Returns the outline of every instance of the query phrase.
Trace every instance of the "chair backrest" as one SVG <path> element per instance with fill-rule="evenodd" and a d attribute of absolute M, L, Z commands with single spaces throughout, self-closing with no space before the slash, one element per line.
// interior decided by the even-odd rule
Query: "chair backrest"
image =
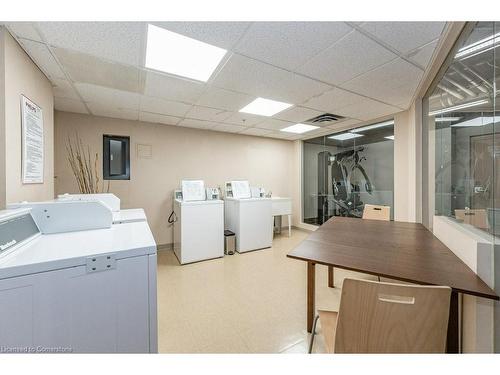
<path fill-rule="evenodd" d="M 365 280 L 345 279 L 343 285 L 335 338 L 335 353 L 445 353 L 446 343 L 451 291 L 450 287 L 391 284 Z"/>
<path fill-rule="evenodd" d="M 369 204 L 365 204 L 364 207 L 362 219 L 382 220 L 389 221 L 390 219 L 390 206 L 375 205 Z"/>

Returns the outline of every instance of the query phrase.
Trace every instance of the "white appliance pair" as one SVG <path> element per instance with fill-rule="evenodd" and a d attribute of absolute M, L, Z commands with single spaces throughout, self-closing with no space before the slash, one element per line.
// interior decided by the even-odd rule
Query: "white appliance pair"
<path fill-rule="evenodd" d="M 225 200 L 212 199 L 212 194 L 207 195 L 207 191 L 213 192 L 213 189 L 205 189 L 203 180 L 183 180 L 181 184 L 182 190 L 174 192 L 174 208 L 171 221 L 174 225 L 174 252 L 181 264 L 189 263 L 216 258 L 224 256 L 224 228 L 234 232 L 236 236 L 236 250 L 240 253 L 271 247 L 273 234 L 272 219 L 272 206 L 271 199 L 264 197 L 263 189 L 250 188 L 248 181 L 233 181 L 226 183 L 226 193 Z"/>
<path fill-rule="evenodd" d="M 11 209 L 0 211 L 0 333 L 0 345 L 7 350 L 26 352 L 134 352 L 138 353 L 157 352 L 156 244 L 146 220 L 140 220 L 140 211 L 135 211 L 117 223 L 109 206 L 98 199 L 89 198 L 68 197 L 48 202 L 22 203 Z"/>

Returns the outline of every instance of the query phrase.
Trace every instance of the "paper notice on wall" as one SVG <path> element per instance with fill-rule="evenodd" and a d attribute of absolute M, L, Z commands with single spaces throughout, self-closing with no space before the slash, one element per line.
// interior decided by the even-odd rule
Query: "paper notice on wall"
<path fill-rule="evenodd" d="M 44 155 L 43 118 L 42 109 L 26 97 L 21 96 L 21 110 L 22 132 L 22 181 L 24 184 L 43 183 Z"/>

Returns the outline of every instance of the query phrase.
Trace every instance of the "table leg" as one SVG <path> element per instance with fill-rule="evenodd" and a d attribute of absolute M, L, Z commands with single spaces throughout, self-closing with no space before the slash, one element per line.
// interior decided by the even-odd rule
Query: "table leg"
<path fill-rule="evenodd" d="M 291 236 L 291 215 L 288 215 L 288 234 L 290 238 Z"/>
<path fill-rule="evenodd" d="M 336 287 L 334 285 L 334 270 L 333 266 L 328 266 L 328 287 L 332 288 Z"/>
<path fill-rule="evenodd" d="M 459 313 L 458 292 L 452 291 L 451 296 L 449 317 L 447 337 L 447 344 L 446 353 L 459 353 Z"/>
<path fill-rule="evenodd" d="M 307 264 L 307 331 L 311 333 L 313 324 L 315 311 L 315 263 L 309 262 Z"/>

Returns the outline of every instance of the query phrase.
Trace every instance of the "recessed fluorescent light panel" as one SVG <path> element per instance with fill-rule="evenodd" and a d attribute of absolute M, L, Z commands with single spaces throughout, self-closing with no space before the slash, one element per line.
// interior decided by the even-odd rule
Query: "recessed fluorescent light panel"
<path fill-rule="evenodd" d="M 153 25 L 149 24 L 148 29 L 145 67 L 156 70 L 200 81 L 206 82 L 210 77 L 221 61 L 227 51 L 223 49 L 170 31 Z"/>
<path fill-rule="evenodd" d="M 320 127 L 306 124 L 300 124 L 300 123 L 281 129 L 280 130 L 280 131 L 285 132 L 300 134 L 314 130 L 319 128 Z"/>
<path fill-rule="evenodd" d="M 494 48 L 500 41 L 500 33 L 487 37 L 469 45 L 462 47 L 455 56 L 457 58 L 463 60 L 477 55 L 488 51 Z"/>
<path fill-rule="evenodd" d="M 363 137 L 363 135 L 354 133 L 343 133 L 341 134 L 333 135 L 328 137 L 328 138 L 342 141 L 360 137 Z"/>
<path fill-rule="evenodd" d="M 436 122 L 453 122 L 457 121 L 461 119 L 461 117 L 437 117 L 433 120 Z"/>
<path fill-rule="evenodd" d="M 455 111 L 462 109 L 473 107 L 478 105 L 485 104 L 489 102 L 487 99 L 482 99 L 484 100 L 480 100 L 450 107 L 444 108 L 439 110 L 433 111 L 429 113 L 429 116 L 435 116 L 435 115 L 447 113 Z"/>
<path fill-rule="evenodd" d="M 473 119 L 468 120 L 455 124 L 451 125 L 451 127 L 471 127 L 484 126 L 499 122 L 500 120 L 500 116 L 490 117 L 485 117 L 481 116 Z"/>
<path fill-rule="evenodd" d="M 373 129 L 394 125 L 394 120 L 389 120 L 391 121 L 387 121 L 370 125 L 363 127 L 350 130 L 350 132 L 354 133 L 361 132 Z"/>
<path fill-rule="evenodd" d="M 389 136 L 383 137 L 386 139 L 390 140 L 394 140 L 394 135 Z"/>
<path fill-rule="evenodd" d="M 238 111 L 240 112 L 259 115 L 264 116 L 272 116 L 292 106 L 293 104 L 286 103 L 272 100 L 259 97 Z"/>

